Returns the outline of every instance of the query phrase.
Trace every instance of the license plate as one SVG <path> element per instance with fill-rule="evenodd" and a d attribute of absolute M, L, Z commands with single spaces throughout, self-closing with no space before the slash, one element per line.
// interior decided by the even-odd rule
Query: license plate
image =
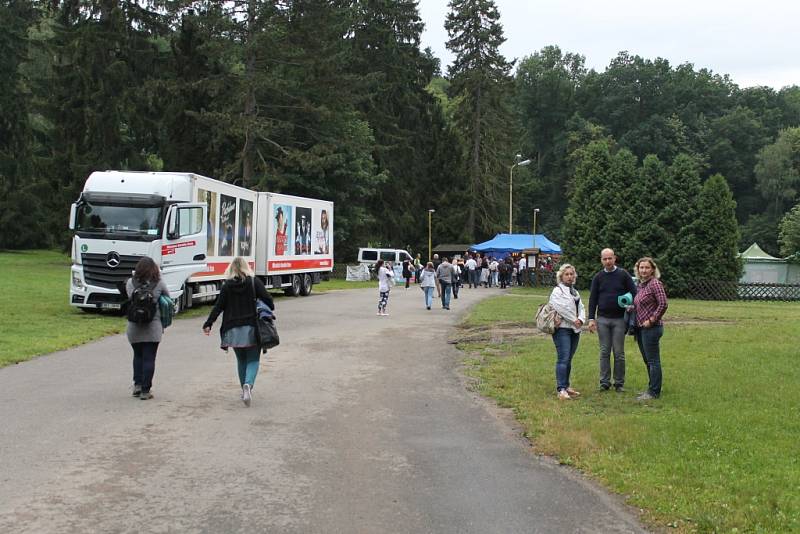
<path fill-rule="evenodd" d="M 121 309 L 121 304 L 117 303 L 101 303 L 101 309 L 110 309 L 117 310 Z"/>

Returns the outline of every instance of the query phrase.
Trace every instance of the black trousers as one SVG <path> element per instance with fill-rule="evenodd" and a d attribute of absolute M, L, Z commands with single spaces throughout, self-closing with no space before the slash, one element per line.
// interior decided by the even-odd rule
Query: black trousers
<path fill-rule="evenodd" d="M 133 361 L 133 380 L 135 385 L 141 385 L 142 391 L 147 392 L 151 389 L 155 366 L 155 361 L 159 342 L 141 342 L 139 343 L 133 343 L 132 346 L 134 352 Z"/>

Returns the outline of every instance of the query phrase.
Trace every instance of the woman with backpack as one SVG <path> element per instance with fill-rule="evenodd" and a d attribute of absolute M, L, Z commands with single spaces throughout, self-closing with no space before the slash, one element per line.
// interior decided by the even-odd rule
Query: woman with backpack
<path fill-rule="evenodd" d="M 203 326 L 204 335 L 209 335 L 212 326 L 219 314 L 223 314 L 222 324 L 220 330 L 221 348 L 227 352 L 229 348 L 233 348 L 237 361 L 238 376 L 242 390 L 240 398 L 246 406 L 250 406 L 253 386 L 259 369 L 261 349 L 257 337 L 257 317 L 255 300 L 260 299 L 270 310 L 274 310 L 273 300 L 261 280 L 255 277 L 252 270 L 244 258 L 236 256 L 225 271 L 226 278 L 215 304 Z"/>
<path fill-rule="evenodd" d="M 585 320 L 585 309 L 579 293 L 573 288 L 577 277 L 575 268 L 569 264 L 563 264 L 556 274 L 558 284 L 553 290 L 548 302 L 555 312 L 555 331 L 552 335 L 557 357 L 555 370 L 557 386 L 557 395 L 559 400 L 568 400 L 580 396 L 579 392 L 570 387 L 571 361 L 577 349 L 583 324 Z"/>
<path fill-rule="evenodd" d="M 151 389 L 157 351 L 164 329 L 161 322 L 158 302 L 161 295 L 170 296 L 167 286 L 161 277 L 159 268 L 150 257 L 144 256 L 138 261 L 132 277 L 126 281 L 126 289 L 129 300 L 127 312 L 128 319 L 127 338 L 133 349 L 133 396 L 145 400 L 152 399 Z"/>

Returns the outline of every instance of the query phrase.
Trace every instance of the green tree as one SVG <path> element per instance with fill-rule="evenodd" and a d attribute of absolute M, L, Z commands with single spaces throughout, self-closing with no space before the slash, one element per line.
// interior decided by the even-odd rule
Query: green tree
<path fill-rule="evenodd" d="M 449 38 L 447 46 L 456 56 L 448 71 L 451 82 L 451 96 L 455 103 L 454 123 L 462 138 L 462 150 L 465 157 L 467 180 L 466 189 L 468 201 L 466 207 L 465 237 L 474 240 L 477 235 L 486 236 L 500 229 L 503 184 L 508 183 L 504 179 L 512 162 L 511 136 L 516 129 L 508 103 L 511 86 L 509 73 L 512 66 L 498 50 L 505 40 L 499 18 L 499 13 L 493 0 L 450 0 L 445 25 Z"/>
<path fill-rule="evenodd" d="M 739 232 L 735 214 L 736 204 L 727 182 L 723 176 L 716 174 L 705 181 L 696 200 L 697 217 L 682 228 L 678 240 L 682 249 L 675 252 L 679 259 L 671 287 L 675 294 L 684 294 L 692 279 L 703 278 L 718 281 L 737 282 L 741 276 L 742 266 L 738 253 Z"/>
<path fill-rule="evenodd" d="M 785 215 L 781 221 L 779 229 L 779 240 L 781 248 L 780 251 L 783 256 L 797 255 L 800 251 L 800 204 L 797 204 Z"/>
<path fill-rule="evenodd" d="M 787 203 L 793 203 L 797 197 L 800 184 L 800 127 L 781 131 L 775 143 L 766 146 L 758 152 L 755 170 L 758 190 L 769 203 L 771 207 L 773 217 L 777 219 L 783 214 Z"/>
<path fill-rule="evenodd" d="M 30 41 L 27 36 L 28 30 L 35 24 L 38 17 L 30 1 L 0 1 L 0 85 L 0 229 L 0 248 L 33 248 L 51 245 L 50 238 L 41 200 L 47 197 L 47 184 L 36 176 L 34 165 L 34 135 L 29 118 L 31 105 L 30 82 L 23 67 L 29 56 Z"/>
<path fill-rule="evenodd" d="M 596 271 L 600 249 L 614 245 L 608 242 L 609 235 L 604 230 L 610 214 L 607 210 L 611 202 L 609 198 L 616 188 L 608 187 L 612 182 L 612 157 L 608 143 L 604 141 L 594 141 L 579 149 L 575 156 L 577 162 L 569 206 L 565 214 L 561 234 L 561 247 L 564 252 L 566 260 L 575 266 L 583 285 L 588 284 L 592 272 Z"/>

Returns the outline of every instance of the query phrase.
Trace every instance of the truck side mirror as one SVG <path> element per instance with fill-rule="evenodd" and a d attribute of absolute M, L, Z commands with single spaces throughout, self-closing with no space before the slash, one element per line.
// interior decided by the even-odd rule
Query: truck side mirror
<path fill-rule="evenodd" d="M 75 229 L 77 204 L 72 202 L 71 206 L 69 220 L 69 227 L 70 231 Z"/>
<path fill-rule="evenodd" d="M 171 206 L 168 213 L 167 224 L 167 239 L 176 239 L 178 236 L 178 225 L 177 210 L 175 206 Z"/>

